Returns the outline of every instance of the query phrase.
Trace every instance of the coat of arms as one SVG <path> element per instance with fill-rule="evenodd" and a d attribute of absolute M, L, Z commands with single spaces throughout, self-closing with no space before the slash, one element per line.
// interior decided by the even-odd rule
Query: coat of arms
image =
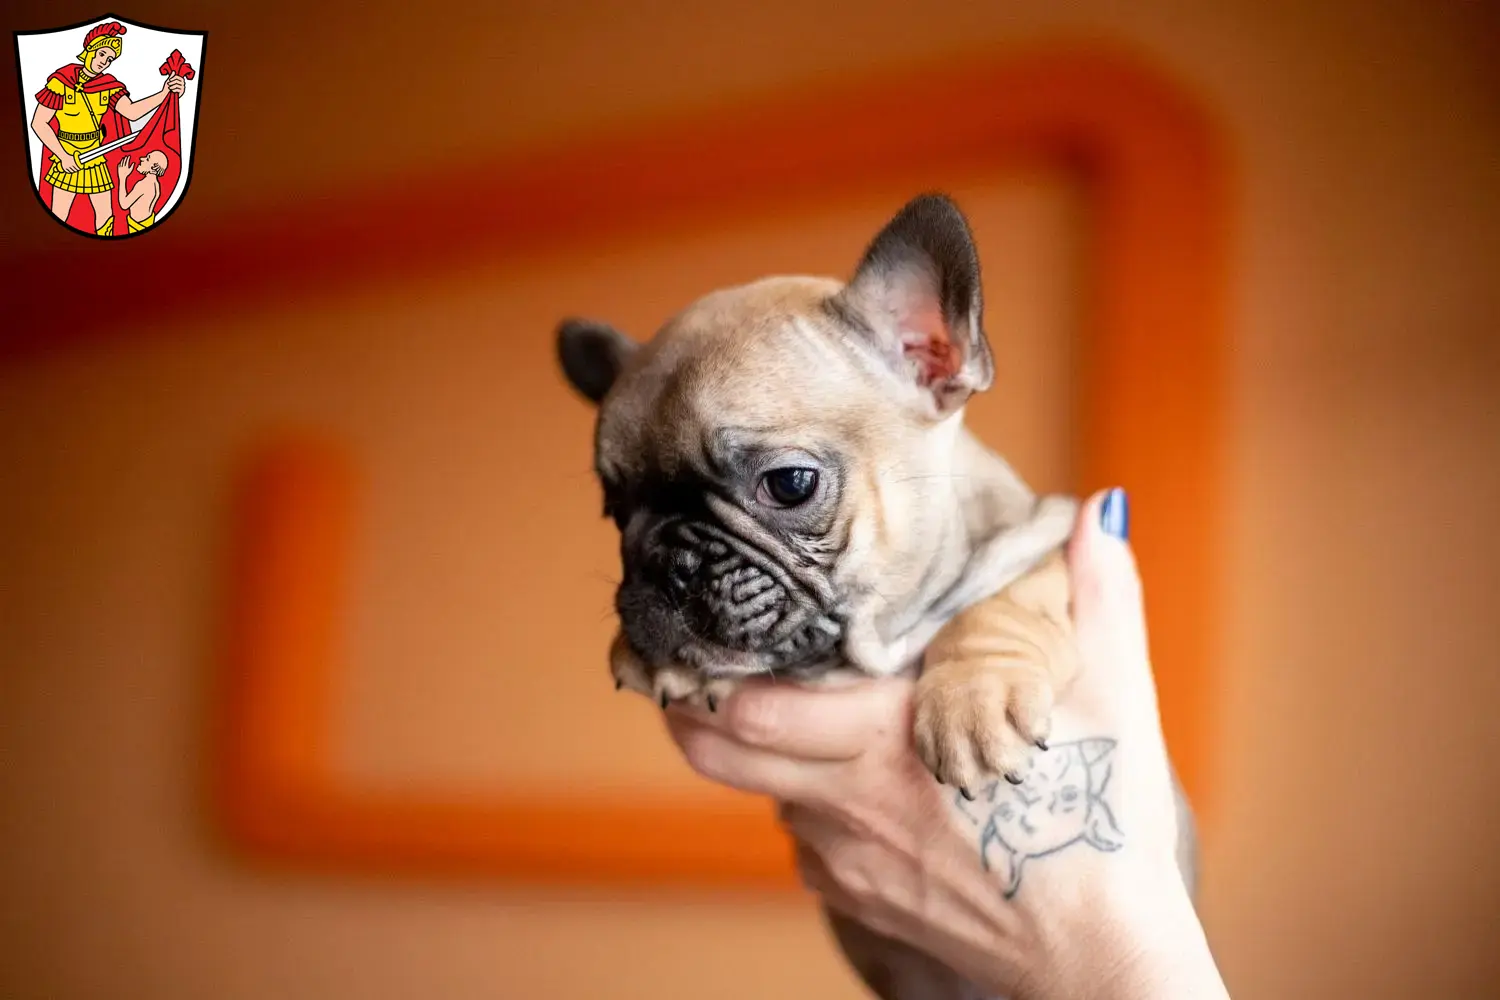
<path fill-rule="evenodd" d="M 17 32 L 15 39 L 31 180 L 43 207 L 60 222 L 81 233 L 104 238 L 121 238 L 148 232 L 182 202 L 190 176 L 206 32 L 173 31 L 110 15 L 54 30 Z"/>

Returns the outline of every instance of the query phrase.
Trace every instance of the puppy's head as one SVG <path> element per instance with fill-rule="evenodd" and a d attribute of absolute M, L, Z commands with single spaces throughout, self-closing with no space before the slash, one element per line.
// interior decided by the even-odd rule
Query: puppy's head
<path fill-rule="evenodd" d="M 625 649 L 648 665 L 689 665 L 714 678 L 764 673 L 811 674 L 840 661 L 843 641 L 856 621 L 902 614 L 934 579 L 936 554 L 951 527 L 953 478 L 948 471 L 965 401 L 992 383 L 993 361 L 981 324 L 980 271 L 969 228 L 955 205 L 942 196 L 926 195 L 909 202 L 871 242 L 847 284 L 829 278 L 775 277 L 709 293 L 669 320 L 648 343 L 638 344 L 605 323 L 570 319 L 557 330 L 560 362 L 572 386 L 598 406 L 594 464 L 604 492 L 604 511 L 620 528 L 623 577 L 616 596 Z"/>

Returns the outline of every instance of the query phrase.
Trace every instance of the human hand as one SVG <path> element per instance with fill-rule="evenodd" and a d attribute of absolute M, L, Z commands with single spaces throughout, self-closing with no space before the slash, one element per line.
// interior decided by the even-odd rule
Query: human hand
<path fill-rule="evenodd" d="M 185 82 L 183 78 L 176 74 L 170 74 L 164 84 L 162 90 L 163 95 L 169 91 L 180 96 L 185 92 Z"/>
<path fill-rule="evenodd" d="M 80 169 L 75 159 L 71 153 L 64 151 L 58 158 L 60 166 L 67 173 L 71 173 L 76 172 Z"/>
<path fill-rule="evenodd" d="M 1036 754 L 1021 786 L 993 782 L 970 803 L 934 782 L 911 748 L 911 683 L 903 680 L 868 681 L 840 691 L 756 686 L 737 691 L 715 715 L 676 707 L 668 713 L 670 730 L 692 767 L 712 780 L 779 799 L 782 819 L 795 839 L 801 876 L 831 909 L 938 959 L 983 989 L 1015 998 L 1084 995 L 1153 995 L 1150 983 L 1175 974 L 1162 957 L 1207 950 L 1176 864 L 1177 816 L 1149 659 L 1139 580 L 1128 545 L 1100 530 L 1101 496 L 1084 506 L 1069 556 L 1075 594 L 1075 626 L 1084 668 L 1064 702 L 1056 707 L 1050 749 Z"/>
<path fill-rule="evenodd" d="M 128 154 L 121 158 L 118 165 L 119 172 L 122 176 L 128 174 L 133 166 Z"/>

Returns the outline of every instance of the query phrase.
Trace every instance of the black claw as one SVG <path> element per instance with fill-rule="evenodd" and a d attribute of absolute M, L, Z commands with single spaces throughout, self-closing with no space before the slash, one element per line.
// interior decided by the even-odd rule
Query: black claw
<path fill-rule="evenodd" d="M 970 802 L 975 801 L 975 796 L 965 787 L 961 787 L 960 792 L 965 799 Z"/>
<path fill-rule="evenodd" d="M 666 692 L 664 690 L 660 696 L 660 705 L 663 710 L 667 709 L 669 705 L 669 698 Z"/>
<path fill-rule="evenodd" d="M 1021 785 L 1023 781 L 1022 777 L 1011 772 L 1007 772 L 1004 776 L 1005 780 L 1013 785 Z"/>
<path fill-rule="evenodd" d="M 617 692 L 623 688 L 623 681 L 617 678 L 614 685 Z"/>
<path fill-rule="evenodd" d="M 710 712 L 717 712 L 717 700 L 715 696 L 709 693 L 706 697 L 707 706 Z"/>
<path fill-rule="evenodd" d="M 1049 747 L 1047 741 L 1044 739 L 1038 739 L 1034 742 L 1037 748 L 1044 752 L 1048 751 Z"/>

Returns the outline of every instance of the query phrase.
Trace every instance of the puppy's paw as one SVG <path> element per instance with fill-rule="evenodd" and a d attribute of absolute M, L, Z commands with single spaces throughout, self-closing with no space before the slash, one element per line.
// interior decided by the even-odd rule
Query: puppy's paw
<path fill-rule="evenodd" d="M 610 666 L 616 689 L 633 691 L 649 698 L 664 708 L 676 701 L 707 707 L 712 712 L 736 687 L 735 681 L 723 679 L 706 680 L 697 669 L 683 664 L 652 668 L 639 658 L 621 635 L 616 638 L 610 652 Z"/>
<path fill-rule="evenodd" d="M 616 636 L 610 648 L 609 657 L 610 670 L 617 690 L 628 690 L 648 696 L 654 695 L 651 672 L 647 666 L 630 648 L 622 632 Z"/>
<path fill-rule="evenodd" d="M 1046 748 L 1054 696 L 1053 686 L 1044 673 L 1028 665 L 946 663 L 922 674 L 915 691 L 914 741 L 919 756 L 939 781 L 965 792 L 999 777 L 1018 785 L 1033 750 Z"/>

